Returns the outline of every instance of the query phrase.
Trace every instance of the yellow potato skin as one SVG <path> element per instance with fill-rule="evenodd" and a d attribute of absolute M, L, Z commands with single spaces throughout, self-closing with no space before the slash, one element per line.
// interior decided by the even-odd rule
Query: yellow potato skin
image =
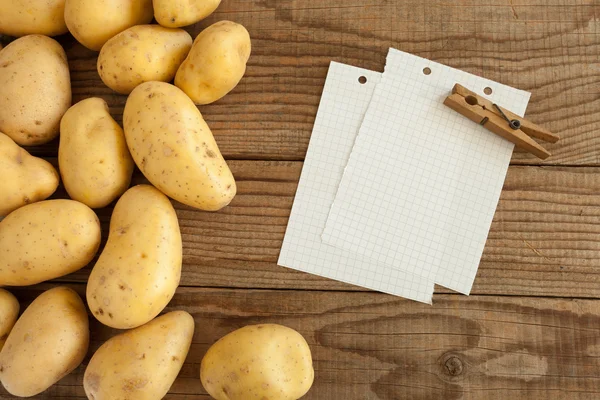
<path fill-rule="evenodd" d="M 71 200 L 45 200 L 19 208 L 0 221 L 0 286 L 25 286 L 35 284 L 69 274 L 83 267 L 91 261 L 99 248 L 101 235 L 99 221 L 95 213 L 88 207 L 81 203 Z"/>
<path fill-rule="evenodd" d="M 175 79 L 175 85 L 182 89 L 196 104 L 201 105 L 212 103 L 220 99 L 235 88 L 244 75 L 251 50 L 251 40 L 248 32 L 242 25 L 229 21 L 222 21 L 209 26 L 197 36 L 187 57 L 178 69 Z"/>
<path fill-rule="evenodd" d="M 153 17 L 152 0 L 66 0 L 64 17 L 67 26 L 72 35 L 84 46 L 98 52 L 108 40 L 131 26 L 149 23 Z"/>
<path fill-rule="evenodd" d="M 70 197 L 92 208 L 101 208 L 106 206 L 126 191 L 131 181 L 134 165 L 125 140 L 123 130 L 111 116 L 106 102 L 100 98 L 88 98 L 74 105 L 66 112 L 61 121 L 61 135 L 59 149 L 59 167 L 63 183 Z"/>
<path fill-rule="evenodd" d="M 129 94 L 135 87 L 144 82 L 151 81 L 162 81 L 167 82 L 173 80 L 178 68 L 187 55 L 192 45 L 192 39 L 188 32 L 181 29 L 171 29 L 156 25 L 139 25 L 130 28 L 120 33 L 106 42 L 100 52 L 97 63 L 98 73 L 105 84 L 110 88 L 121 94 Z"/>
<path fill-rule="evenodd" d="M 126 329 L 135 328 L 148 322 L 158 315 L 172 298 L 180 281 L 182 260 L 182 242 L 176 213 L 167 197 L 150 185 L 139 185 L 128 190 L 117 202 L 111 218 L 108 241 L 89 277 L 86 296 L 89 307 L 94 316 L 102 323 L 113 328 Z"/>
<path fill-rule="evenodd" d="M 222 0 L 153 0 L 154 14 L 156 21 L 161 25 L 165 27 L 173 28 L 191 25 L 207 17 L 217 9 Z"/>
<path fill-rule="evenodd" d="M 293 329 L 274 324 L 263 324 L 243 327 L 223 337 L 209 348 L 201 363 L 200 378 L 205 389 L 216 400 L 260 400 L 264 399 L 295 400 L 306 394 L 312 385 L 314 378 L 314 373 L 310 349 L 305 339 Z"/>
<path fill-rule="evenodd" d="M 207 211 L 216 211 L 228 205 L 236 194 L 236 185 L 232 174 L 220 152 L 210 129 L 195 105 L 180 89 L 167 83 L 159 82 L 146 82 L 135 88 L 127 99 L 124 112 L 124 130 L 128 146 L 137 165 L 151 183 L 168 196 L 184 204 Z"/>
<path fill-rule="evenodd" d="M 60 120 L 71 104 L 71 87 L 69 70 L 66 55 L 62 47 L 54 39 L 40 35 L 28 35 L 13 41 L 0 52 L 0 112 L 0 130 L 10 137 L 19 145 L 39 145 L 50 141 L 58 135 Z"/>
<path fill-rule="evenodd" d="M 113 337 L 103 344 L 92 357 L 85 371 L 83 385 L 88 399 L 99 400 L 121 400 L 125 399 L 148 400 L 158 400 L 164 397 L 179 373 L 188 353 L 194 333 L 194 320 L 191 315 L 183 311 L 174 311 L 158 317 L 144 325 Z"/>
<path fill-rule="evenodd" d="M 7 338 L 17 319 L 20 308 L 18 300 L 9 292 L 3 289 L 0 289 L 0 351 L 1 351 Z"/>
<path fill-rule="evenodd" d="M 18 37 L 31 34 L 39 34 L 49 36 L 54 36 L 63 34 L 68 32 L 64 19 L 65 0 L 2 0 L 0 3 L 0 33 Z"/>
<path fill-rule="evenodd" d="M 88 317 L 84 304 L 75 291 L 66 287 L 56 287 L 45 292 L 36 298 L 17 321 L 8 337 L 0 355 L 0 379 L 5 389 L 14 396 L 29 397 L 41 393 L 79 366 L 87 353 L 89 342 L 89 330 Z"/>
<path fill-rule="evenodd" d="M 45 199 L 54 193 L 58 186 L 59 180 L 58 173 L 50 163 L 40 158 L 32 156 L 24 149 L 19 146 L 8 136 L 0 132 L 0 170 L 3 176 L 0 180 L 0 217 L 6 216 L 11 212 L 27 204 L 37 202 Z"/>

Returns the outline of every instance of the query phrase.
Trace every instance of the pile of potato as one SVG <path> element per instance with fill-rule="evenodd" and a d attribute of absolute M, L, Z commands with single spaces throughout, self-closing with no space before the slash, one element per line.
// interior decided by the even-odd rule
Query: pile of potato
<path fill-rule="evenodd" d="M 244 26 L 228 21 L 215 22 L 194 39 L 180 27 L 196 23 L 214 12 L 222 0 L 1 0 L 0 5 L 0 34 L 17 37 L 0 51 L 0 203 L 0 286 L 28 286 L 63 276 L 90 264 L 100 247 L 101 231 L 95 211 L 117 201 L 111 218 L 108 239 L 90 275 L 85 295 L 90 313 L 105 326 L 129 330 L 110 339 L 95 352 L 85 370 L 83 385 L 88 399 L 160 399 L 167 393 L 184 363 L 194 336 L 194 317 L 182 310 L 159 315 L 172 299 L 179 284 L 182 265 L 182 239 L 176 213 L 168 197 L 200 210 L 216 211 L 230 204 L 236 193 L 236 182 L 197 106 L 215 102 L 234 89 L 244 75 L 251 48 L 250 36 Z M 87 353 L 90 340 L 88 310 L 78 293 L 68 287 L 55 287 L 39 295 L 19 317 L 19 302 L 6 290 L 0 289 L 0 382 L 11 395 L 29 397 L 43 392 L 79 366 Z M 207 392 L 217 400 L 260 399 L 298 400 L 310 389 L 314 375 L 310 350 L 304 338 L 294 330 L 277 324 L 247 326 L 223 337 L 208 350 L 201 363 L 200 378 Z M 123 114 L 123 128 L 113 119 L 103 98 L 89 98 L 72 105 L 70 74 L 65 50 L 51 37 L 69 32 L 88 49 L 98 51 L 97 68 L 101 80 L 116 92 L 128 95 Z M 60 135 L 57 170 L 49 163 L 28 153 L 23 147 L 44 144 Z M 130 186 L 135 164 L 152 185 Z M 70 199 L 45 200 L 58 188 L 60 177 Z M 149 24 L 153 18 L 160 24 Z"/>

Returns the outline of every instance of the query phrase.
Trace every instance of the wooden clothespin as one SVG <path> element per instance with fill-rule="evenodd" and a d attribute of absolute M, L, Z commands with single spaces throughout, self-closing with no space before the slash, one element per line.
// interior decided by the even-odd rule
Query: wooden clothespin
<path fill-rule="evenodd" d="M 444 104 L 475 122 L 485 127 L 492 132 L 512 142 L 517 146 L 542 159 L 548 158 L 551 154 L 543 147 L 529 136 L 532 136 L 550 143 L 554 143 L 560 140 L 558 136 L 526 119 L 519 116 L 495 104 L 460 85 L 456 84 L 453 89 L 452 94 L 445 99 Z"/>

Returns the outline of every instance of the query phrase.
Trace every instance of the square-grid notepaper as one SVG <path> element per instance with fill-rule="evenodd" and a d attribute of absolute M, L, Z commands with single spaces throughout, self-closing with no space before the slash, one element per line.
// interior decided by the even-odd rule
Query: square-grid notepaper
<path fill-rule="evenodd" d="M 427 303 L 431 303 L 434 284 L 432 280 L 427 280 L 389 265 L 382 264 L 348 251 L 323 244 L 321 237 L 330 208 L 333 201 L 360 126 L 374 90 L 381 77 L 379 73 L 333 62 L 330 66 L 289 221 L 279 259 L 277 264 L 287 267 Z M 359 77 L 366 77 L 366 84 L 359 83 Z"/>
<path fill-rule="evenodd" d="M 489 87 L 494 92 L 487 98 L 523 116 L 531 94 L 409 54 L 391 49 L 388 55 L 386 69 L 373 95 L 330 212 L 322 237 L 323 242 L 345 251 L 375 260 L 380 265 L 392 266 L 465 294 L 470 292 L 499 198 L 513 149 L 512 144 L 443 105 L 443 101 L 457 82 L 484 96 L 484 88 Z"/>

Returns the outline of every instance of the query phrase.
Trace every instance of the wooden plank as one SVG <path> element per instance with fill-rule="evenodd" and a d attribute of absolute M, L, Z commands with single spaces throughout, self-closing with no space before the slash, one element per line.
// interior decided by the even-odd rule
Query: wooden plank
<path fill-rule="evenodd" d="M 595 0 L 512 1 L 498 0 L 476 1 L 419 0 L 395 1 L 374 0 L 366 1 L 331 0 L 325 5 L 321 0 L 228 0 L 208 19 L 188 29 L 195 36 L 201 29 L 218 20 L 228 19 L 243 23 L 249 30 L 253 39 L 253 52 L 245 78 L 231 94 L 215 104 L 200 108 L 212 129 L 225 156 L 234 159 L 302 160 L 305 154 L 329 62 L 334 60 L 376 70 L 383 70 L 387 49 L 391 46 L 526 90 L 534 92 L 527 117 L 564 137 L 559 143 L 548 147 L 553 156 L 545 164 L 600 165 L 600 137 L 596 133 L 600 128 L 600 31 L 599 26 L 600 4 Z M 96 70 L 96 53 L 84 48 L 66 35 L 61 41 L 66 48 L 72 73 L 74 101 L 93 96 L 104 97 L 117 119 L 121 118 L 126 97 L 114 93 L 101 82 Z M 513 158 L 514 163 L 539 164 L 539 159 L 518 151 Z M 31 149 L 36 154 L 55 157 L 56 143 Z"/>
<path fill-rule="evenodd" d="M 166 399 L 208 399 L 199 380 L 199 364 L 208 347 L 223 335 L 248 324 L 279 323 L 296 329 L 307 339 L 312 351 L 315 370 L 315 385 L 304 399 L 369 399 L 373 400 L 424 399 L 465 400 L 594 399 L 600 397 L 600 336 L 597 331 L 600 321 L 600 300 L 587 300 L 477 296 L 435 295 L 432 307 L 381 294 L 333 292 L 237 290 L 181 288 L 167 310 L 188 310 L 196 319 L 196 330 L 191 349 L 180 375 Z M 85 365 L 97 347 L 116 332 L 91 318 L 92 343 L 88 356 L 81 367 L 36 399 L 84 399 L 82 382 Z M 25 302 L 31 299 L 46 286 L 16 291 L 16 295 Z M 81 293 L 85 292 L 82 284 L 74 286 Z"/>
<path fill-rule="evenodd" d="M 600 172 L 600 168 L 584 167 L 532 167 L 514 166 L 509 169 L 507 178 L 473 290 L 473 294 L 498 294 L 554 296 L 600 297 Z M 217 213 L 203 212 L 175 203 L 184 240 L 184 262 L 182 284 L 186 286 L 339 290 L 363 290 L 353 286 L 280 267 L 276 265 L 301 169 L 301 162 L 232 161 L 230 165 L 239 184 L 238 195 L 229 207 Z M 89 267 L 59 280 L 64 281 L 85 282 L 89 273 Z M 106 235 L 112 207 L 98 211 Z M 136 173 L 135 183 L 146 182 Z M 438 292 L 448 292 L 442 288 L 438 288 Z"/>

